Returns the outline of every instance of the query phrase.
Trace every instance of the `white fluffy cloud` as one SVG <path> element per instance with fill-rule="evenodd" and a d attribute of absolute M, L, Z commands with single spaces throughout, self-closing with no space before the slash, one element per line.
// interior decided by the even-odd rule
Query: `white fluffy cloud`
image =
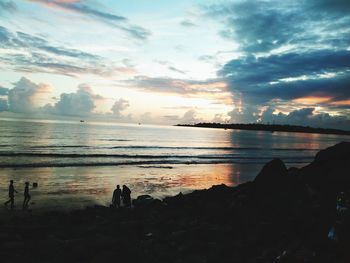
<path fill-rule="evenodd" d="M 49 113 L 68 116 L 87 116 L 91 114 L 96 107 L 96 101 L 105 99 L 103 97 L 94 93 L 91 87 L 85 84 L 78 85 L 78 90 L 74 93 L 62 93 L 58 102 L 56 102 L 54 106 L 50 105 L 46 105 L 43 110 Z"/>
<path fill-rule="evenodd" d="M 257 108 L 253 106 L 248 105 L 244 105 L 246 106 L 240 108 L 236 108 L 229 112 L 228 111 L 228 115 L 230 118 L 230 122 L 237 123 L 253 123 L 257 121 L 258 117 L 257 112 Z"/>
<path fill-rule="evenodd" d="M 197 111 L 195 109 L 191 109 L 187 111 L 186 111 L 183 116 L 184 117 L 180 118 L 180 123 L 188 124 L 192 124 L 201 122 L 203 121 L 202 119 L 197 117 Z"/>
<path fill-rule="evenodd" d="M 229 116 L 226 114 L 215 114 L 214 119 L 213 117 L 212 122 L 217 123 L 225 123 L 229 120 Z"/>
<path fill-rule="evenodd" d="M 112 117 L 115 119 L 126 121 L 131 121 L 131 115 L 122 114 L 130 105 L 128 100 L 121 98 L 115 101 L 111 109 L 112 114 L 102 110 L 101 113 L 98 109 L 100 105 L 104 107 L 110 103 L 110 99 L 95 93 L 93 89 L 88 84 L 80 84 L 75 92 L 69 93 L 63 93 L 57 98 L 53 98 L 52 89 L 48 84 L 37 84 L 26 78 L 22 77 L 18 82 L 14 83 L 14 87 L 11 89 L 0 87 L 0 112 L 7 111 L 17 113 L 33 113 L 48 114 L 66 116 L 75 116 L 101 118 L 105 118 L 109 119 Z M 52 103 L 55 99 L 56 103 Z"/>
<path fill-rule="evenodd" d="M 18 82 L 14 84 L 14 88 L 8 91 L 8 99 L 9 111 L 23 113 L 27 113 L 32 112 L 37 110 L 38 105 L 44 104 L 42 103 L 47 101 L 51 94 L 52 89 L 49 85 L 41 83 L 37 84 L 24 77 L 22 77 Z"/>
<path fill-rule="evenodd" d="M 125 110 L 130 106 L 129 101 L 128 101 L 124 99 L 120 98 L 119 100 L 115 101 L 114 105 L 112 106 L 111 110 L 113 113 L 114 117 L 118 118 L 119 119 L 123 117 L 121 112 Z"/>

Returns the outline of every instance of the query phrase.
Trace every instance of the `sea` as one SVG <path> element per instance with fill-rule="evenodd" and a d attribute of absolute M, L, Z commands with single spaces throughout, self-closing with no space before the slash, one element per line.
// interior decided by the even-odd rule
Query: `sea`
<path fill-rule="evenodd" d="M 9 180 L 14 180 L 15 188 L 18 192 L 15 199 L 16 207 L 20 209 L 23 198 L 24 183 L 29 181 L 32 198 L 30 205 L 31 210 L 62 209 L 70 209 L 81 208 L 92 205 L 109 205 L 116 185 L 128 185 L 132 192 L 132 198 L 145 194 L 158 198 L 209 188 L 213 185 L 222 184 L 233 186 L 253 180 L 265 163 L 276 157 L 281 158 L 288 167 L 301 167 L 311 162 L 318 151 L 343 141 L 350 141 L 350 136 L 298 133 L 232 130 L 201 128 L 93 122 L 16 119 L 2 118 L 0 122 L 0 201 L 7 201 Z M 37 183 L 38 187 L 33 187 L 33 183 Z"/>

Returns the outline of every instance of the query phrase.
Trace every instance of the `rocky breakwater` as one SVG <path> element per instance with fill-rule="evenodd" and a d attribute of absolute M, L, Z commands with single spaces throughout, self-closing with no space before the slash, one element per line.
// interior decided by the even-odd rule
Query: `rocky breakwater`
<path fill-rule="evenodd" d="M 343 143 L 319 152 L 312 163 L 300 169 L 294 168 L 287 169 L 281 160 L 275 159 L 265 165 L 254 181 L 233 188 L 222 185 L 214 186 L 206 190 L 199 190 L 185 195 L 181 194 L 161 200 L 154 199 L 150 196 L 141 196 L 134 200 L 134 209 L 112 209 L 105 207 L 95 207 L 68 213 L 48 213 L 41 215 L 11 215 L 0 219 L 0 239 L 1 245 L 0 256 L 7 262 L 53 262 L 97 262 L 125 260 L 127 262 L 300 262 L 349 262 L 349 217 L 347 211 L 350 174 L 350 143 Z M 342 213 L 338 213 L 339 193 L 342 197 Z M 328 235 L 333 228 L 333 235 Z"/>

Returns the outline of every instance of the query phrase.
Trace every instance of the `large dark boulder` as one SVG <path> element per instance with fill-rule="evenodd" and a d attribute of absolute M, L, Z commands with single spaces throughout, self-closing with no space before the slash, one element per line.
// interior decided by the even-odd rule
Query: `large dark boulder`
<path fill-rule="evenodd" d="M 350 142 L 343 142 L 328 148 L 319 152 L 316 156 L 314 161 L 310 164 L 300 169 L 301 177 L 306 184 L 315 189 L 323 194 L 333 196 L 342 191 L 350 190 Z"/>
<path fill-rule="evenodd" d="M 260 185 L 265 187 L 269 187 L 274 186 L 279 184 L 281 180 L 282 180 L 287 176 L 288 172 L 286 167 L 282 160 L 276 158 L 264 165 L 263 169 L 260 172 L 256 177 L 254 181 L 255 184 Z"/>
<path fill-rule="evenodd" d="M 139 208 L 147 208 L 147 209 L 160 207 L 164 204 L 158 199 L 154 199 L 152 196 L 148 195 L 140 195 L 132 202 L 134 206 L 134 207 Z"/>
<path fill-rule="evenodd" d="M 196 190 L 191 193 L 184 195 L 181 193 L 175 196 L 171 197 L 166 197 L 163 201 L 169 206 L 174 207 L 178 207 L 184 209 L 184 208 L 205 210 L 209 206 L 214 205 L 217 207 L 227 206 L 231 202 L 232 196 L 237 190 L 239 188 L 233 188 L 222 184 L 220 185 L 215 185 L 208 189 L 204 190 Z"/>
<path fill-rule="evenodd" d="M 309 206 L 309 196 L 304 183 L 300 180 L 298 176 L 292 175 L 287 169 L 282 160 L 278 159 L 274 159 L 265 165 L 255 179 L 253 185 L 253 191 L 251 195 L 253 206 L 259 207 L 260 214 L 269 217 L 274 214 L 279 216 L 275 217 L 283 221 L 289 218 L 294 218 L 305 213 Z"/>
<path fill-rule="evenodd" d="M 314 162 L 320 164 L 324 162 L 329 162 L 350 161 L 350 142 L 342 142 L 319 152 L 316 155 Z"/>

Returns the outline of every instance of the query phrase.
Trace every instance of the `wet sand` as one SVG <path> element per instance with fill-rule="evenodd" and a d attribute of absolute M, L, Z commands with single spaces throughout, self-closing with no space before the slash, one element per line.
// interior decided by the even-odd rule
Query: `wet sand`
<path fill-rule="evenodd" d="M 107 206 L 110 204 L 112 193 L 117 184 L 121 185 L 126 184 L 131 188 L 133 198 L 144 194 L 148 194 L 158 198 L 162 198 L 175 195 L 180 192 L 184 193 L 188 193 L 194 190 L 205 189 L 218 184 L 225 184 L 229 186 L 234 186 L 244 182 L 253 180 L 261 166 L 245 165 L 236 165 L 218 164 L 216 165 L 184 165 L 156 167 L 149 166 L 135 167 L 128 166 L 122 167 L 82 167 L 28 168 L 14 169 L 8 168 L 0 170 L 0 190 L 4 202 L 7 197 L 7 189 L 9 180 L 14 179 L 16 189 L 19 193 L 16 196 L 15 201 L 17 208 L 21 210 L 21 203 L 23 200 L 23 195 L 24 183 L 27 181 L 31 182 L 30 192 L 32 196 L 30 207 L 35 213 L 41 210 L 62 210 L 79 209 L 95 204 Z M 38 188 L 32 188 L 32 182 L 38 182 Z"/>
<path fill-rule="evenodd" d="M 281 262 L 286 263 L 303 262 L 318 263 L 322 262 L 343 263 L 350 261 L 349 245 L 350 241 L 350 181 L 348 176 L 350 152 L 350 143 L 345 143 L 318 153 L 312 164 L 299 169 L 287 169 L 281 160 L 276 159 L 265 165 L 254 181 L 230 187 L 224 185 L 214 186 L 207 190 L 199 190 L 185 195 L 181 194 L 161 200 L 146 196 L 138 197 L 134 202 L 134 207 L 117 209 L 104 206 L 95 206 L 79 210 L 45 212 L 37 214 L 30 211 L 9 211 L 0 218 L 0 257 L 5 263 L 18 262 L 82 262 L 86 263 L 116 261 L 153 263 L 158 262 L 185 263 L 216 262 L 233 262 L 262 263 Z M 338 198 L 340 192 L 344 192 L 342 204 L 345 210 L 340 213 Z M 330 239 L 328 235 L 331 228 L 335 228 L 335 238 Z"/>

